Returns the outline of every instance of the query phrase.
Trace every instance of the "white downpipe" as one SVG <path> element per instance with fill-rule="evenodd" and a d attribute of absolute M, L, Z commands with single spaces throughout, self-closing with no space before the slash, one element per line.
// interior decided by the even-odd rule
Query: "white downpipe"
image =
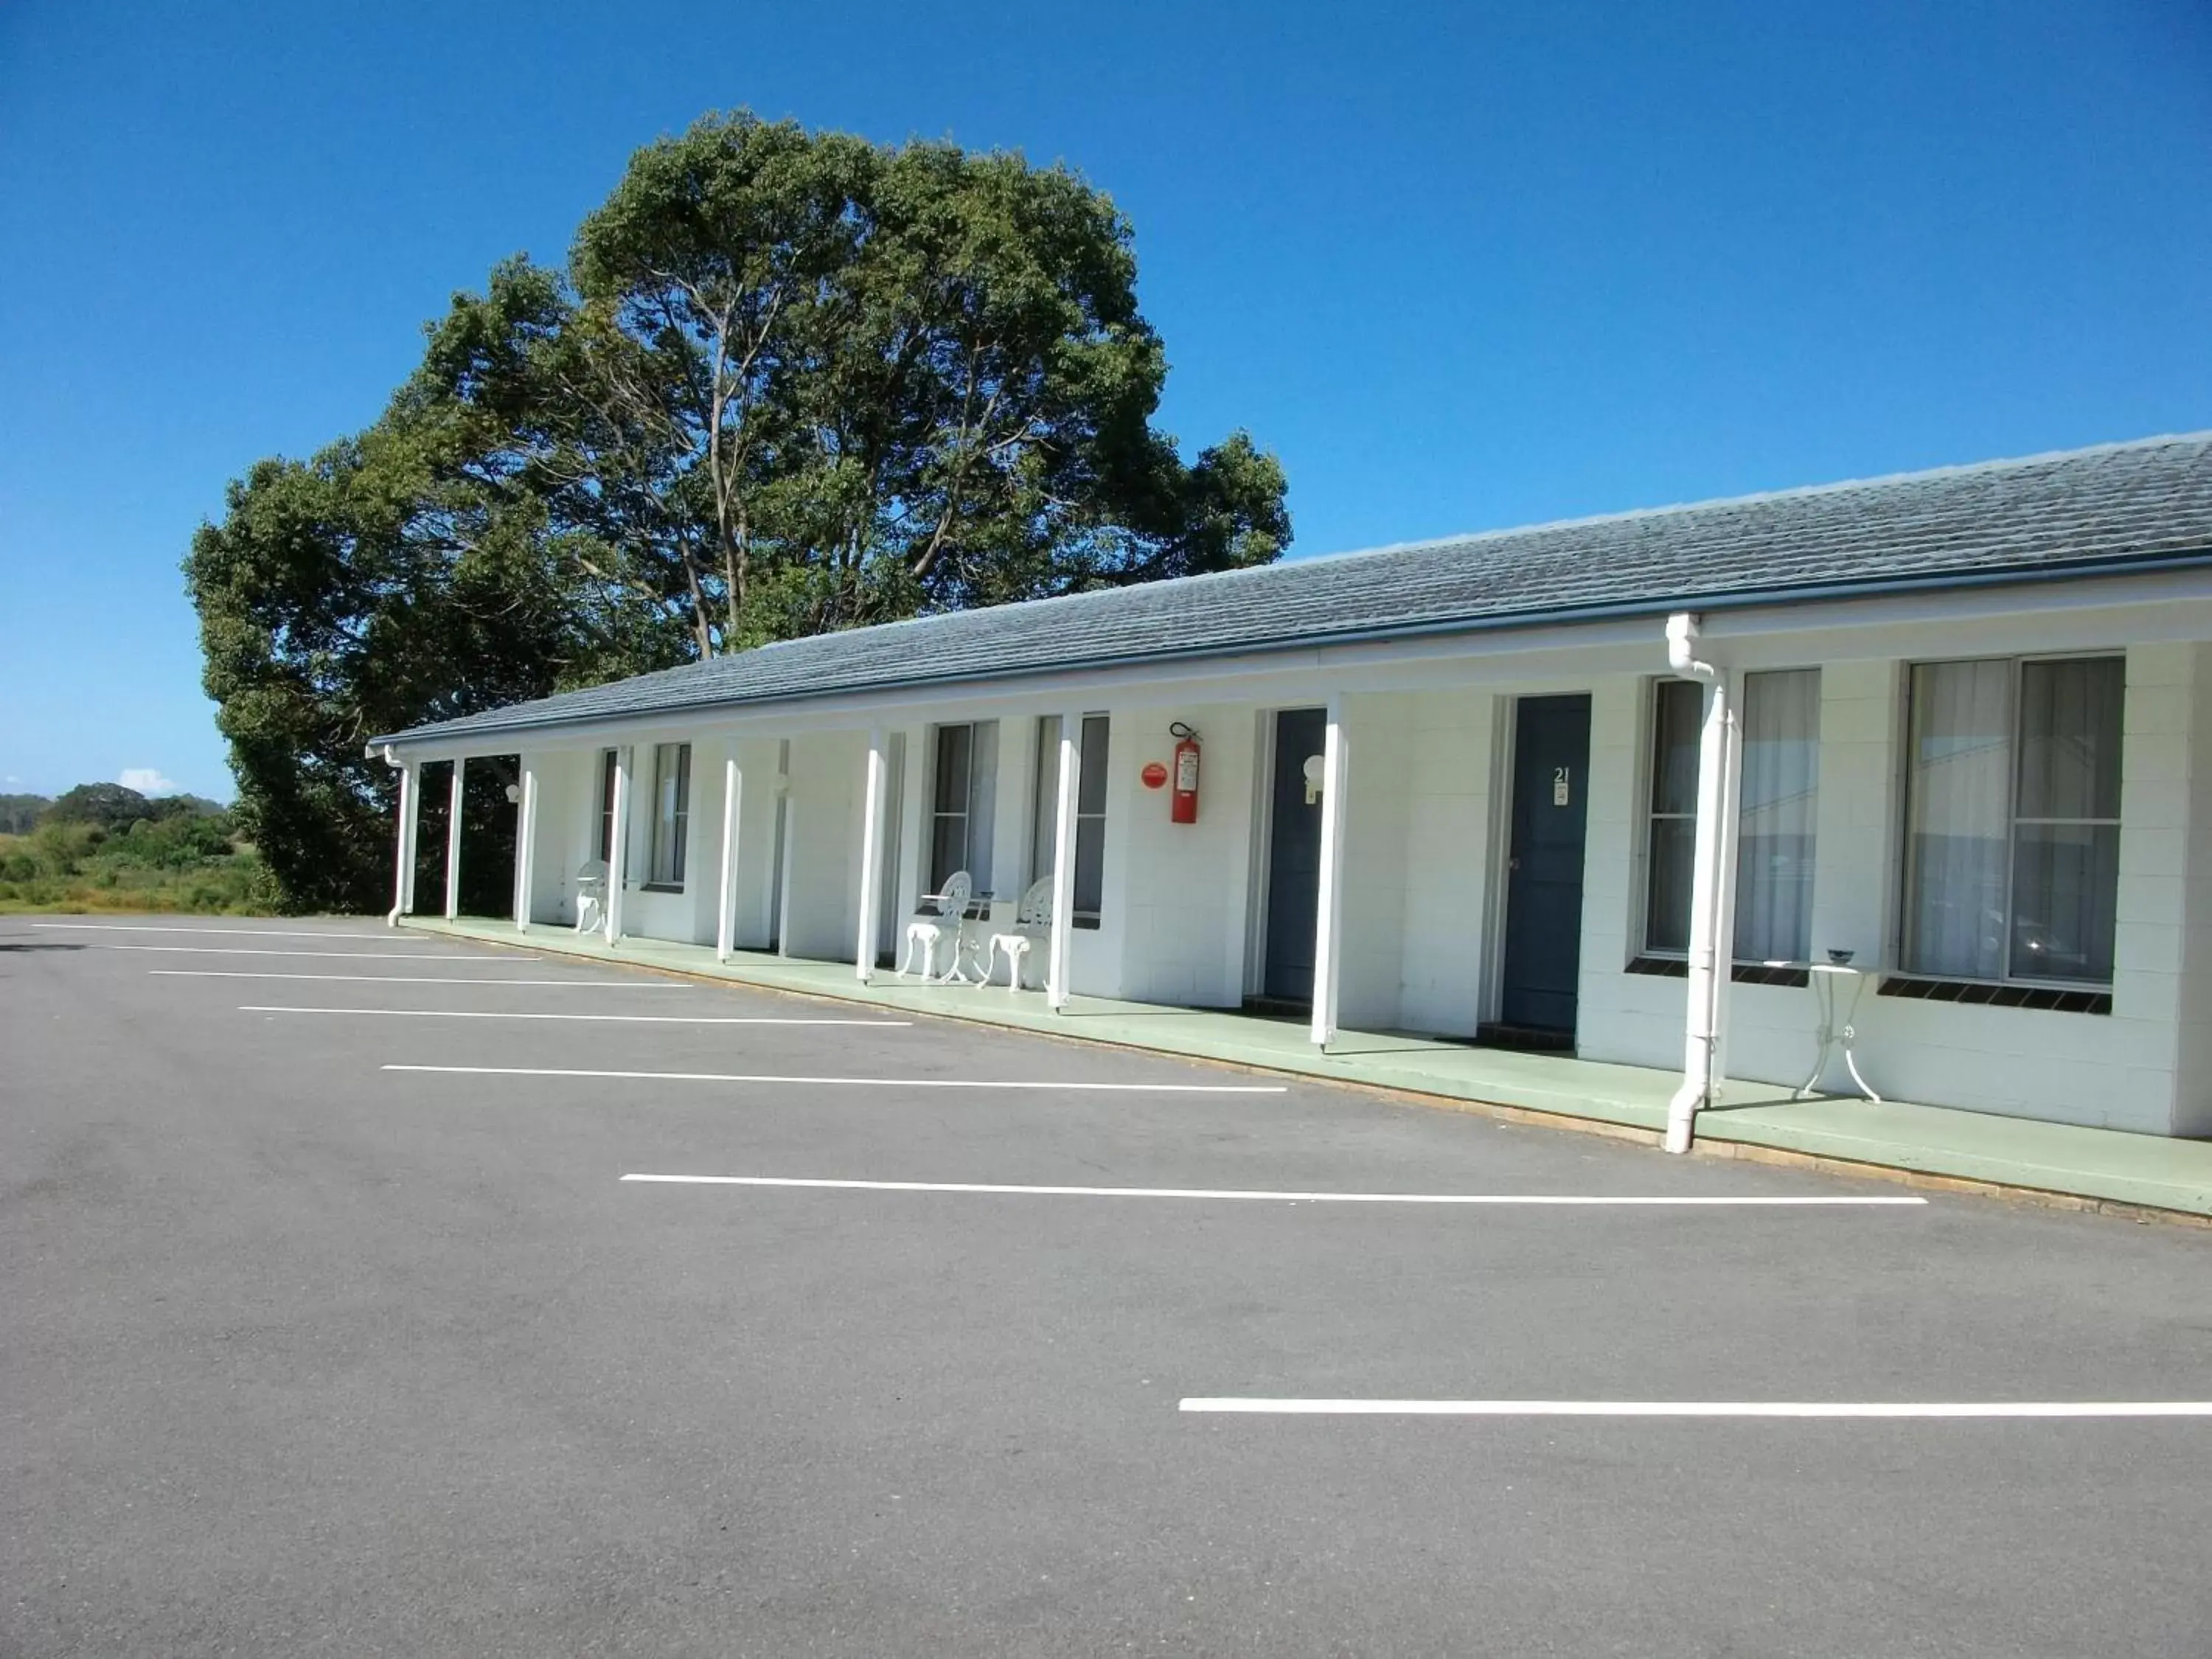
<path fill-rule="evenodd" d="M 733 950 L 736 888 L 744 775 L 735 757 L 725 760 L 725 811 L 722 828 L 716 942 L 717 962 L 726 962 Z"/>
<path fill-rule="evenodd" d="M 1331 696 L 1328 702 L 1324 738 L 1315 968 L 1310 1038 L 1323 1051 L 1337 1032 L 1346 808 L 1344 787 L 1347 763 L 1344 702 L 1340 694 Z"/>
<path fill-rule="evenodd" d="M 387 925 L 395 927 L 402 916 L 411 913 L 414 902 L 416 860 L 419 813 L 419 763 L 410 761 L 398 764 L 398 828 L 396 838 L 394 905 L 387 918 Z"/>
<path fill-rule="evenodd" d="M 882 822 L 885 781 L 887 738 L 882 727 L 870 732 L 865 775 L 860 898 L 855 961 L 855 976 L 864 986 L 872 980 L 880 927 L 880 878 Z"/>
<path fill-rule="evenodd" d="M 534 884 L 535 845 L 538 803 L 538 775 L 535 768 L 525 763 L 522 771 L 518 821 L 514 916 L 517 932 L 527 932 L 530 927 Z"/>
<path fill-rule="evenodd" d="M 460 864 L 465 759 L 456 757 L 451 781 L 449 817 L 446 863 L 444 916 L 447 921 L 453 921 L 459 915 L 459 880 Z"/>
<path fill-rule="evenodd" d="M 1051 917 L 1047 971 L 1048 1004 L 1054 1012 L 1063 1010 L 1068 1000 L 1074 895 L 1078 804 L 1080 778 L 1082 714 L 1074 713 L 1061 716 L 1055 823 Z"/>
<path fill-rule="evenodd" d="M 623 910 L 627 884 L 625 874 L 630 826 L 631 750 L 619 746 L 615 752 L 615 774 L 604 936 L 606 945 L 614 947 L 623 936 Z"/>
<path fill-rule="evenodd" d="M 1698 635 L 1698 618 L 1688 613 L 1675 613 L 1666 625 L 1669 666 L 1677 676 L 1705 686 L 1705 711 L 1701 728 L 1688 955 L 1683 1080 L 1670 1100 L 1664 1144 L 1668 1152 L 1686 1153 L 1692 1144 L 1696 1112 L 1717 1099 L 1724 1080 L 1726 1014 L 1732 974 L 1740 749 L 1736 706 L 1738 678 L 1731 670 L 1698 659 L 1692 651 Z"/>

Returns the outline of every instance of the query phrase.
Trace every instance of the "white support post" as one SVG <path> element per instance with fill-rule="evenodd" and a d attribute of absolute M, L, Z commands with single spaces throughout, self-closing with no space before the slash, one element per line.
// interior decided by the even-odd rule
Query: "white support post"
<path fill-rule="evenodd" d="M 887 767 L 887 736 L 880 726 L 870 732 L 865 773 L 859 915 L 854 967 L 857 979 L 865 985 L 872 980 L 880 927 L 880 880 L 882 822 Z"/>
<path fill-rule="evenodd" d="M 777 923 L 776 953 L 779 957 L 790 957 L 794 887 L 796 802 L 790 794 L 787 772 L 780 776 L 776 792 L 781 823 L 781 862 L 775 897 Z"/>
<path fill-rule="evenodd" d="M 387 926 L 396 927 L 400 917 L 412 912 L 415 893 L 415 872 L 419 813 L 419 763 L 410 760 L 398 767 L 398 822 L 394 896 L 394 905 L 387 919 Z"/>
<path fill-rule="evenodd" d="M 1080 784 L 1082 714 L 1079 711 L 1061 716 L 1054 830 L 1052 902 L 1047 972 L 1048 1005 L 1054 1012 L 1062 1012 L 1068 1000 L 1075 881 L 1077 813 Z"/>
<path fill-rule="evenodd" d="M 449 922 L 459 915 L 459 881 L 460 867 L 465 759 L 456 757 L 452 775 L 445 880 L 444 916 Z"/>
<path fill-rule="evenodd" d="M 1323 1051 L 1336 1035 L 1340 951 L 1346 751 L 1344 701 L 1340 694 L 1333 694 L 1328 702 L 1324 738 L 1320 832 L 1321 840 L 1316 929 L 1316 946 L 1310 1036 Z"/>
<path fill-rule="evenodd" d="M 622 938 L 626 880 L 625 872 L 629 831 L 632 762 L 630 750 L 625 746 L 616 749 L 611 832 L 610 842 L 604 938 L 607 946 L 615 946 Z"/>
<path fill-rule="evenodd" d="M 724 803 L 716 943 L 717 961 L 726 962 L 733 951 L 736 890 L 743 783 L 743 773 L 734 756 L 726 761 Z"/>
<path fill-rule="evenodd" d="M 523 763 L 517 821 L 514 915 L 517 932 L 527 932 L 530 927 L 534 882 L 534 858 L 538 799 L 538 776 L 536 769 L 526 763 Z"/>
<path fill-rule="evenodd" d="M 1696 659 L 1692 652 L 1698 634 L 1696 618 L 1685 613 L 1670 617 L 1668 632 L 1670 663 L 1677 674 L 1706 687 L 1701 731 L 1687 962 L 1683 1080 L 1670 1101 L 1664 1146 L 1670 1153 L 1689 1151 L 1697 1111 L 1717 1100 L 1724 1082 L 1726 1016 L 1732 976 L 1736 852 L 1739 839 L 1740 738 L 1737 708 L 1740 678 L 1734 671 Z"/>

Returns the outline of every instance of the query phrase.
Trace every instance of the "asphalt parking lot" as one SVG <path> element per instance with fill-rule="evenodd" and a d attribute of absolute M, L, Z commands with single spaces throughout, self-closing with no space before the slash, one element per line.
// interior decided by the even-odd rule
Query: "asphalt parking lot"
<path fill-rule="evenodd" d="M 2024 1207 L 1646 1149 L 1227 1070 L 387 932 L 373 923 L 0 917 L 1 1652 L 171 1654 L 2212 1655 L 2212 1416 L 2056 1416 L 2057 1408 L 2212 1401 L 2212 1233 Z M 1966 1416 L 1757 1415 L 1779 1403 L 1809 1411 L 1963 1406 Z"/>

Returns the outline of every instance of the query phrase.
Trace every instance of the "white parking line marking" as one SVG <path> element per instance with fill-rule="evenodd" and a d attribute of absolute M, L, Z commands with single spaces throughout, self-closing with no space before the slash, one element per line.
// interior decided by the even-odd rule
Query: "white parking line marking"
<path fill-rule="evenodd" d="M 633 988 L 648 990 L 690 990 L 696 988 L 682 981 L 651 979 L 611 981 L 522 978 L 429 976 L 291 972 L 271 970 L 177 969 L 153 969 L 149 975 L 159 976 L 210 977 L 403 984 L 495 985 L 572 988 Z"/>
<path fill-rule="evenodd" d="M 1713 1207 L 1809 1207 L 1924 1206 L 1928 1200 L 1919 1196 L 1743 1196 L 1512 1194 L 1418 1194 L 1098 1187 L 628 1173 L 620 1178 L 628 1182 L 994 1194 L 1457 1206 Z"/>
<path fill-rule="evenodd" d="M 582 1069 L 386 1064 L 384 1071 L 471 1075 L 704 1082 L 760 1085 L 1020 1091 L 1056 1091 L 1144 1093 L 1279 1094 L 1288 1091 L 1284 1085 L 1218 1085 L 1022 1080 L 978 1080 L 712 1073 Z"/>
<path fill-rule="evenodd" d="M 363 943 L 420 943 L 422 935 L 416 934 L 301 929 L 269 929 L 138 924 L 100 924 L 70 922 L 45 922 L 30 924 L 36 928 L 55 930 L 142 932 L 232 936 L 332 939 L 344 939 Z"/>
<path fill-rule="evenodd" d="M 787 1017 L 665 1016 L 640 1014 L 287 1006 L 246 1005 L 238 1011 L 285 1014 L 528 1020 L 585 1021 L 723 1025 L 910 1027 L 914 1022 L 907 1020 Z"/>
<path fill-rule="evenodd" d="M 241 955 L 248 956 L 354 960 L 431 960 L 461 963 L 476 959 L 451 951 L 417 952 L 383 951 L 289 951 L 259 947 L 221 947 L 133 944 L 102 944 L 93 948 L 144 952 Z M 533 955 L 511 956 L 502 959 L 525 961 L 540 959 Z"/>
<path fill-rule="evenodd" d="M 1194 1397 L 1178 1402 L 1182 1413 L 1305 1415 L 1355 1415 L 1738 1419 L 2098 1419 L 2212 1417 L 2212 1401 L 2130 1401 L 1851 1402 L 1334 1399 Z"/>

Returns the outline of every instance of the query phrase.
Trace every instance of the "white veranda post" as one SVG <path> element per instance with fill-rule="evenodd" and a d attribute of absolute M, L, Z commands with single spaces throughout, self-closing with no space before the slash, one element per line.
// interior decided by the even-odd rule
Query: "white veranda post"
<path fill-rule="evenodd" d="M 1340 949 L 1343 848 L 1346 819 L 1345 782 L 1347 762 L 1344 703 L 1341 696 L 1332 696 L 1328 703 L 1323 748 L 1320 832 L 1321 839 L 1310 1040 L 1324 1048 L 1336 1034 Z"/>
<path fill-rule="evenodd" d="M 1055 799 L 1052 901 L 1047 970 L 1048 1005 L 1054 1012 L 1062 1010 L 1068 1000 L 1077 847 L 1077 811 L 1080 787 L 1082 714 L 1079 712 L 1063 715 L 1060 720 L 1058 783 Z"/>
<path fill-rule="evenodd" d="M 465 759 L 458 757 L 453 762 L 445 874 L 444 917 L 450 921 L 459 915 L 459 881 L 460 866 L 464 796 Z"/>
<path fill-rule="evenodd" d="M 393 907 L 386 921 L 395 927 L 400 917 L 412 912 L 415 893 L 415 872 L 419 813 L 419 765 L 410 760 L 398 768 L 398 821 Z"/>
<path fill-rule="evenodd" d="M 734 913 L 744 772 L 733 757 L 726 762 L 724 799 L 725 810 L 722 830 L 716 945 L 717 960 L 726 962 L 734 947 Z"/>
<path fill-rule="evenodd" d="M 860 899 L 855 962 L 855 975 L 863 985 L 872 981 L 880 929 L 879 914 L 882 820 L 885 783 L 887 738 L 881 728 L 871 731 L 866 757 L 864 793 Z"/>
<path fill-rule="evenodd" d="M 527 931 L 531 924 L 531 909 L 534 881 L 535 848 L 538 794 L 538 779 L 536 769 L 526 763 L 522 767 L 517 823 L 514 910 L 514 917 L 517 931 Z"/>
<path fill-rule="evenodd" d="M 614 771 L 604 935 L 605 943 L 611 947 L 622 938 L 623 903 L 627 884 L 625 876 L 629 830 L 632 752 L 624 746 L 615 750 Z"/>
<path fill-rule="evenodd" d="M 1739 825 L 1741 744 L 1737 710 L 1741 678 L 1734 671 L 1695 659 L 1696 622 L 1686 614 L 1669 619 L 1670 663 L 1680 676 L 1703 683 L 1706 688 L 1700 743 L 1688 946 L 1683 1080 L 1670 1101 L 1664 1145 L 1670 1152 L 1686 1152 L 1692 1143 L 1696 1112 L 1718 1099 L 1724 1081 L 1726 1015 L 1734 963 L 1734 910 Z"/>

